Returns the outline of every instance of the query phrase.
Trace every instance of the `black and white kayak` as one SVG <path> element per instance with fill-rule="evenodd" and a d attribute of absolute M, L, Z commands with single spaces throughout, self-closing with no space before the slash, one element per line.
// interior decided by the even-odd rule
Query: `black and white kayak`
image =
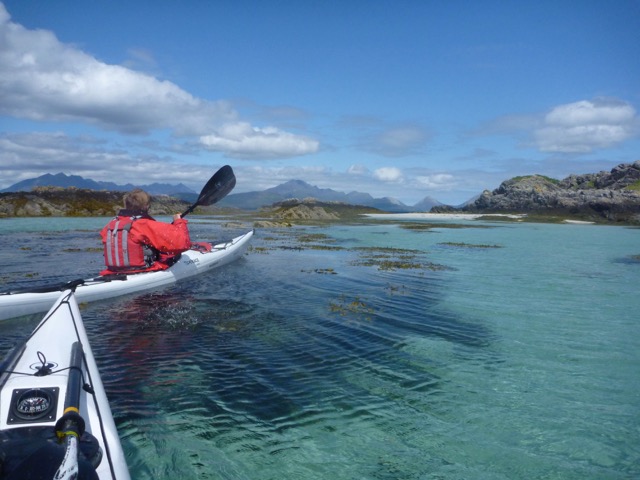
<path fill-rule="evenodd" d="M 90 302 L 153 289 L 174 283 L 183 279 L 207 272 L 227 264 L 239 258 L 245 253 L 254 232 L 252 230 L 229 241 L 213 245 L 209 248 L 195 248 L 182 253 L 179 260 L 167 270 L 127 275 L 111 275 L 64 283 L 60 285 L 34 289 L 0 293 L 0 320 L 47 311 L 63 290 L 73 287 L 78 303 Z"/>
<path fill-rule="evenodd" d="M 71 289 L 62 293 L 29 337 L 12 351 L 0 366 L 0 479 L 130 479 L 129 473 L 110 407 L 86 333 L 76 299 Z"/>

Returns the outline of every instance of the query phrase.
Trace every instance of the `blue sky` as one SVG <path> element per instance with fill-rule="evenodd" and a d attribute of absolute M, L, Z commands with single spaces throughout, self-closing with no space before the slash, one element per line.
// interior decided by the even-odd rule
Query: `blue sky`
<path fill-rule="evenodd" d="M 304 1 L 138 1 L 4 0 L 0 5 L 0 189 L 41 174 L 63 172 L 97 180 L 125 183 L 181 182 L 198 191 L 219 167 L 230 163 L 238 180 L 234 193 L 261 190 L 295 179 L 344 192 L 360 191 L 413 204 L 428 196 L 454 206 L 515 176 L 538 173 L 556 178 L 605 170 L 640 159 L 640 0 L 592 1 L 440 1 L 432 0 Z"/>

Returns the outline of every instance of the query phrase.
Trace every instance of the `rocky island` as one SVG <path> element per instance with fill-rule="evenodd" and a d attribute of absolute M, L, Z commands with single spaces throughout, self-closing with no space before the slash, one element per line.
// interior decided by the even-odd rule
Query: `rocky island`
<path fill-rule="evenodd" d="M 548 216 L 563 216 L 588 221 L 607 223 L 621 223 L 640 224 L 640 160 L 630 164 L 620 164 L 609 172 L 603 171 L 598 173 L 579 175 L 572 175 L 562 180 L 558 180 L 540 175 L 532 175 L 513 178 L 504 182 L 494 191 L 485 190 L 476 201 L 459 209 L 443 206 L 434 207 L 431 211 L 435 213 L 523 213 Z"/>

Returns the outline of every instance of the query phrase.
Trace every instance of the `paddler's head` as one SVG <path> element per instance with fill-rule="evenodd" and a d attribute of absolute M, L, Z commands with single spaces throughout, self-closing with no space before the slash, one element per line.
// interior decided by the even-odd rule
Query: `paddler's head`
<path fill-rule="evenodd" d="M 124 205 L 125 209 L 135 211 L 148 212 L 150 205 L 150 197 L 148 193 L 141 189 L 135 189 L 125 194 L 124 199 Z"/>

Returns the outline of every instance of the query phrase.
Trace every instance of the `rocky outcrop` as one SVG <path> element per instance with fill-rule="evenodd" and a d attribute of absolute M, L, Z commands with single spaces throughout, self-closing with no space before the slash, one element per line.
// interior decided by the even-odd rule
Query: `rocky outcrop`
<path fill-rule="evenodd" d="M 315 222 L 327 222 L 339 220 L 344 221 L 356 218 L 365 213 L 384 213 L 381 211 L 371 207 L 352 205 L 341 202 L 325 202 L 312 198 L 306 198 L 302 200 L 293 198 L 273 204 L 271 207 L 263 208 L 260 212 L 264 215 L 270 217 L 271 220 L 266 220 L 266 225 L 289 226 L 296 223 Z"/>
<path fill-rule="evenodd" d="M 560 181 L 539 175 L 517 177 L 506 181 L 493 191 L 486 191 L 473 203 L 458 210 L 466 212 L 494 213 L 507 212 L 565 215 L 598 221 L 640 223 L 640 160 L 632 164 L 620 164 L 609 172 L 580 175 L 572 175 Z M 441 209 L 432 209 L 433 213 Z"/>
<path fill-rule="evenodd" d="M 298 220 L 338 220 L 340 217 L 337 213 L 325 210 L 323 207 L 317 206 L 312 206 L 301 204 L 296 206 L 282 209 L 275 214 L 276 217 L 287 221 Z"/>
<path fill-rule="evenodd" d="M 122 207 L 124 192 L 97 191 L 72 187 L 65 188 L 59 187 L 39 187 L 30 192 L 0 193 L 0 217 L 51 216 L 112 216 Z M 162 195 L 152 196 L 151 215 L 169 215 L 184 211 L 190 204 L 175 198 Z"/>

